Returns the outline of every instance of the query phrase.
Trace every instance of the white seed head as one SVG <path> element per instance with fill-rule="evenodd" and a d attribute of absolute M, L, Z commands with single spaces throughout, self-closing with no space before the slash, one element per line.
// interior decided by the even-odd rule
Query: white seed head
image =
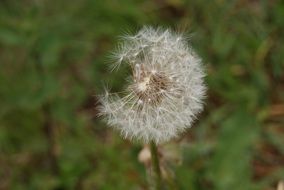
<path fill-rule="evenodd" d="M 191 126 L 198 113 L 202 111 L 203 107 L 203 100 L 205 96 L 206 88 L 204 84 L 204 75 L 201 60 L 187 43 L 184 37 L 169 30 L 155 29 L 148 27 L 144 27 L 135 36 L 125 36 L 119 50 L 114 56 L 118 58 L 117 65 L 127 63 L 132 68 L 132 80 L 127 86 L 125 95 L 121 97 L 117 95 L 106 95 L 101 98 L 101 114 L 106 116 L 108 124 L 119 130 L 125 138 L 141 140 L 147 143 L 151 141 L 158 143 L 162 143 L 176 137 L 183 131 Z"/>

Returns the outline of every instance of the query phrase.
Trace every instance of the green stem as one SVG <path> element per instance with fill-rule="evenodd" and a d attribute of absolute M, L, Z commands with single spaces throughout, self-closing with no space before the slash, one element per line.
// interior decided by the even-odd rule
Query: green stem
<path fill-rule="evenodd" d="M 156 190 L 161 190 L 161 172 L 159 162 L 157 147 L 155 143 L 156 142 L 151 141 L 150 145 L 151 153 L 152 166 L 155 173 L 155 182 L 156 184 L 155 183 Z"/>

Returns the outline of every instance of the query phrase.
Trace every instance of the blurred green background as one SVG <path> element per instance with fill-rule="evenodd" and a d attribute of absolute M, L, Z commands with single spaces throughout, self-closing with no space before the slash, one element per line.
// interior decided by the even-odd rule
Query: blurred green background
<path fill-rule="evenodd" d="M 109 72 L 110 61 L 108 57 L 117 44 L 118 37 L 128 32 L 135 32 L 144 25 L 162 26 L 174 28 L 180 31 L 186 31 L 194 48 L 204 60 L 207 72 L 206 82 L 209 88 L 205 111 L 200 116 L 194 127 L 187 131 L 176 144 L 182 144 L 183 163 L 174 167 L 178 189 L 193 190 L 274 190 L 279 181 L 284 179 L 284 14 L 284 3 L 280 0 L 187 0 L 151 0 L 147 1 L 117 0 L 0 0 L 0 189 L 47 189 L 87 189 L 109 190 L 147 189 L 147 178 L 144 166 L 136 158 L 143 145 L 123 140 L 118 133 L 107 127 L 96 115 L 96 95 L 102 94 L 106 83 L 114 92 L 122 89 L 127 73 L 125 69 L 113 73 Z"/>

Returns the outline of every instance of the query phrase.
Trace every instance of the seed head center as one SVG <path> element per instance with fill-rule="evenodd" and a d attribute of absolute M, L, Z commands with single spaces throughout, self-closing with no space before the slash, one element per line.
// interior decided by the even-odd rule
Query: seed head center
<path fill-rule="evenodd" d="M 142 92 L 147 90 L 148 87 L 150 82 L 150 77 L 145 77 L 142 81 L 138 82 L 137 86 L 138 90 Z"/>
<path fill-rule="evenodd" d="M 170 89 L 171 84 L 171 80 L 164 74 L 157 71 L 153 72 L 153 70 L 147 70 L 144 68 L 139 68 L 139 69 L 134 76 L 134 80 L 135 82 L 133 86 L 132 85 L 132 89 L 138 97 L 140 102 L 145 102 L 143 103 L 154 105 L 158 105 L 162 100 L 164 96 L 166 91 Z"/>

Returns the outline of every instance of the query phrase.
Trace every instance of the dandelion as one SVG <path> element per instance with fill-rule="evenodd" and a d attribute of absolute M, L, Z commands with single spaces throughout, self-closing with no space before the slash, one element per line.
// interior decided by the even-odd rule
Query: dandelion
<path fill-rule="evenodd" d="M 100 114 L 105 115 L 109 125 L 119 130 L 125 138 L 140 140 L 150 144 L 151 160 L 152 171 L 155 173 L 155 188 L 160 190 L 162 186 L 161 166 L 159 162 L 159 151 L 157 145 L 176 137 L 181 133 L 191 126 L 198 113 L 202 111 L 203 107 L 203 101 L 205 94 L 206 88 L 203 81 L 204 75 L 201 60 L 188 44 L 185 37 L 170 30 L 155 29 L 150 27 L 144 27 L 134 36 L 125 36 L 123 41 L 120 43 L 118 51 L 113 54 L 117 61 L 114 68 L 118 68 L 122 64 L 127 64 L 131 67 L 132 74 L 125 91 L 122 95 L 106 93 L 101 99 Z M 149 156 L 149 151 L 140 155 L 142 161 Z"/>
<path fill-rule="evenodd" d="M 123 95 L 106 93 L 101 99 L 101 106 L 100 110 L 101 114 L 106 116 L 108 124 L 119 130 L 125 138 L 141 140 L 146 143 L 153 142 L 157 144 L 163 143 L 171 139 L 176 137 L 190 127 L 198 114 L 202 111 L 206 88 L 203 81 L 204 75 L 201 60 L 188 44 L 185 37 L 170 30 L 156 29 L 149 27 L 144 27 L 135 36 L 125 36 L 119 46 L 118 50 L 114 55 L 117 60 L 115 67 L 119 67 L 122 64 L 129 64 L 132 73 L 129 82 Z"/>

